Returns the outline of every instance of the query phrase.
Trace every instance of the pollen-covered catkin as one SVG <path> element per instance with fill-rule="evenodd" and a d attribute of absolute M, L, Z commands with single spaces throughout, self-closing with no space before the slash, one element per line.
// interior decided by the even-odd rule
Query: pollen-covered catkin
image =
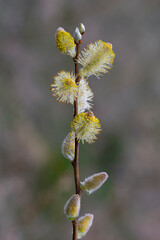
<path fill-rule="evenodd" d="M 75 82 L 75 77 L 72 73 L 63 71 L 59 72 L 58 72 L 56 76 L 53 77 L 54 80 L 52 84 L 51 85 L 52 96 L 53 96 L 59 101 L 64 103 L 66 103 L 64 102 L 73 104 L 77 96 L 78 88 Z"/>
<path fill-rule="evenodd" d="M 87 112 L 89 113 L 84 113 L 84 112 L 77 115 L 75 117 L 71 123 L 71 127 L 72 131 L 74 131 L 78 140 L 82 140 L 82 144 L 85 141 L 89 143 L 93 143 L 96 139 L 96 135 L 101 131 L 101 127 L 98 118 L 97 119 L 91 111 Z"/>
<path fill-rule="evenodd" d="M 57 29 L 56 36 L 56 45 L 59 50 L 63 53 L 68 55 L 72 57 L 75 57 L 76 53 L 76 45 L 74 41 L 74 38 L 67 32 L 62 28 L 61 27 Z"/>
<path fill-rule="evenodd" d="M 94 43 L 89 44 L 87 49 L 85 49 L 81 52 L 79 56 L 78 61 L 83 67 L 80 72 L 80 76 L 83 77 L 88 77 L 91 75 L 99 76 L 103 73 L 109 72 L 108 71 L 108 69 L 111 69 L 115 56 L 115 55 L 112 49 L 112 44 L 104 42 L 100 40 Z"/>

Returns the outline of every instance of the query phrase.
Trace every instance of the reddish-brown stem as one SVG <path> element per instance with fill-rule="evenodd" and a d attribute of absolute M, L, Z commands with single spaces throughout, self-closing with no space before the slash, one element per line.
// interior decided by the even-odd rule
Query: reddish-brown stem
<path fill-rule="evenodd" d="M 74 176 L 75 184 L 76 194 L 79 194 L 80 196 L 80 188 L 79 171 L 79 162 L 78 164 L 79 158 L 79 142 L 75 136 L 75 157 L 73 161 L 72 162 L 73 167 L 74 171 Z M 78 67 L 78 61 L 77 63 L 79 52 L 79 44 L 76 44 L 76 55 L 74 59 L 73 58 L 75 65 L 75 69 L 76 83 L 78 86 L 80 79 L 79 75 L 78 77 L 79 72 Z M 72 220 L 73 226 L 73 240 L 77 240 L 78 234 L 78 218 L 73 221 Z M 74 102 L 74 118 L 78 113 L 78 96 Z"/>
<path fill-rule="evenodd" d="M 78 236 L 78 221 L 77 220 L 79 219 L 74 219 L 76 220 L 72 221 L 73 227 L 73 238 L 71 239 L 76 240 L 77 240 Z"/>

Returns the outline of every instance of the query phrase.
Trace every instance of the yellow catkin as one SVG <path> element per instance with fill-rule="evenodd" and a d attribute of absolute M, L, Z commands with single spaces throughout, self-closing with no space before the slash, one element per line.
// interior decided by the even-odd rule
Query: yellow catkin
<path fill-rule="evenodd" d="M 71 123 L 71 127 L 72 131 L 74 131 L 78 140 L 82 140 L 82 144 L 85 141 L 89 143 L 93 143 L 96 139 L 96 135 L 101 131 L 101 126 L 99 122 L 98 117 L 97 119 L 91 111 L 87 113 L 84 113 L 84 112 L 77 115 L 75 117 Z"/>
<path fill-rule="evenodd" d="M 76 48 L 76 45 L 74 41 L 74 38 L 67 32 L 62 28 L 60 28 L 57 30 L 56 39 L 56 45 L 59 50 L 63 53 L 72 56 L 70 57 L 75 57 L 76 53 L 75 46 Z"/>

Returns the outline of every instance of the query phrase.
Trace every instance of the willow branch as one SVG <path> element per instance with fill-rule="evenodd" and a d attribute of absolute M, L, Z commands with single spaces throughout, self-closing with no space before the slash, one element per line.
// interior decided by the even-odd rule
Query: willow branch
<path fill-rule="evenodd" d="M 80 196 L 80 188 L 79 171 L 79 142 L 75 136 L 75 157 L 73 161 L 72 162 L 73 167 L 74 171 L 74 175 L 75 185 L 76 194 L 79 194 Z M 78 77 L 79 72 L 78 65 L 78 61 L 77 63 L 79 52 L 79 44 L 76 44 L 76 55 L 74 59 L 73 58 L 75 65 L 75 69 L 76 83 L 78 86 L 80 79 L 79 75 Z M 78 234 L 78 218 L 73 221 L 72 220 L 73 226 L 73 240 L 77 240 Z M 78 113 L 78 96 L 74 102 L 74 118 Z"/>

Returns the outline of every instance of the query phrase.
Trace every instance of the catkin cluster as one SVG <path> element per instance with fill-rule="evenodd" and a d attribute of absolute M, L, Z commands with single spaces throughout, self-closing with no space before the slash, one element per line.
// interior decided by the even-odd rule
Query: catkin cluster
<path fill-rule="evenodd" d="M 58 28 L 56 35 L 56 43 L 57 47 L 63 54 L 68 55 L 78 62 L 82 67 L 76 76 L 73 72 L 67 72 L 63 70 L 57 73 L 53 78 L 53 82 L 51 86 L 52 95 L 59 101 L 63 103 L 68 103 L 74 105 L 77 101 L 77 114 L 75 114 L 74 118 L 70 125 L 70 131 L 65 138 L 62 144 L 62 152 L 65 158 L 73 162 L 75 158 L 75 140 L 85 142 L 92 143 L 96 140 L 97 136 L 101 130 L 101 126 L 98 119 L 91 110 L 93 106 L 92 99 L 93 101 L 93 93 L 89 85 L 88 80 L 89 76 L 94 75 L 98 78 L 101 75 L 108 72 L 112 67 L 115 55 L 112 49 L 112 44 L 99 40 L 94 43 L 90 43 L 86 49 L 83 49 L 77 56 L 76 46 L 82 43 L 82 37 L 85 32 L 85 26 L 81 22 L 80 27 L 75 29 L 74 38 L 62 28 Z M 86 235 L 92 224 L 93 220 L 93 214 L 86 214 L 79 218 L 81 202 L 81 198 L 80 194 L 73 194 L 66 203 L 64 208 L 64 212 L 67 218 L 71 221 L 78 220 L 78 238 L 81 238 Z M 99 172 L 87 178 L 82 182 L 80 184 L 81 192 L 92 193 L 102 186 L 103 183 L 107 180 L 108 176 L 106 172 Z M 80 80 L 77 82 L 77 77 Z"/>

